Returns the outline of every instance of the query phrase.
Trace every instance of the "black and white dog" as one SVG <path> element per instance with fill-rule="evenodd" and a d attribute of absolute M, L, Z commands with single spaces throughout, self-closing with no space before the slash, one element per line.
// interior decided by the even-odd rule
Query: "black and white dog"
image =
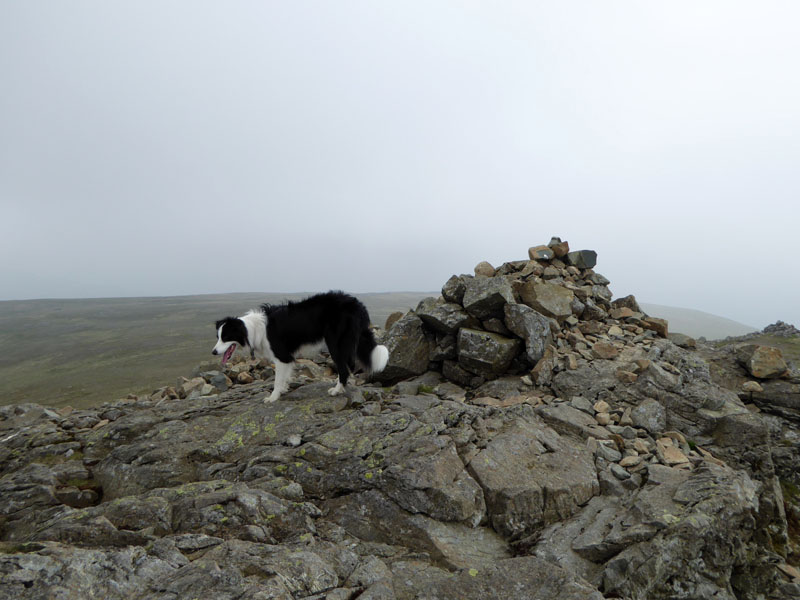
<path fill-rule="evenodd" d="M 325 343 L 338 371 L 338 383 L 328 391 L 332 396 L 344 392 L 350 373 L 355 372 L 357 364 L 369 372 L 380 372 L 385 368 L 389 357 L 388 348 L 378 345 L 369 326 L 370 320 L 366 307 L 357 299 L 338 290 L 312 296 L 302 301 L 275 305 L 266 304 L 240 317 L 227 317 L 216 322 L 217 342 L 212 351 L 215 356 L 221 354 L 223 366 L 238 347 L 250 350 L 251 354 L 266 358 L 276 364 L 275 386 L 272 393 L 264 402 L 275 402 L 288 388 L 295 358 L 302 349 Z"/>

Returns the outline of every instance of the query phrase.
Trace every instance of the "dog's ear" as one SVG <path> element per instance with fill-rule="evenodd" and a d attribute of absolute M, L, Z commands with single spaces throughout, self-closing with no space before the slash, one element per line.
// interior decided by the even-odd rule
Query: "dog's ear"
<path fill-rule="evenodd" d="M 230 317 L 226 317 L 226 318 L 216 321 L 215 326 L 215 330 L 219 330 L 219 329 L 229 318 Z"/>

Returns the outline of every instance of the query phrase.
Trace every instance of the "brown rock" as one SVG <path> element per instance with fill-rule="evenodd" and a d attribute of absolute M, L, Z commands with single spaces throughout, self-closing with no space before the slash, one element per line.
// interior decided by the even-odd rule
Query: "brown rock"
<path fill-rule="evenodd" d="M 638 375 L 632 372 L 620 369 L 616 373 L 617 379 L 621 382 L 630 384 L 635 383 L 638 379 Z"/>
<path fill-rule="evenodd" d="M 522 302 L 546 316 L 553 317 L 560 321 L 572 315 L 572 303 L 574 296 L 572 291 L 558 284 L 546 283 L 539 283 L 530 280 L 518 288 Z"/>
<path fill-rule="evenodd" d="M 614 337 L 623 337 L 624 335 L 623 329 L 616 325 L 612 325 L 609 329 L 608 331 L 608 335 Z"/>
<path fill-rule="evenodd" d="M 687 456 L 677 447 L 671 443 L 668 446 L 662 437 L 656 443 L 659 450 L 660 457 L 663 457 L 663 463 L 672 466 L 690 462 Z"/>
<path fill-rule="evenodd" d="M 553 371 L 556 365 L 556 354 L 552 346 L 549 346 L 545 351 L 543 357 L 537 363 L 531 372 L 532 379 L 539 385 L 548 385 L 552 382 Z"/>
<path fill-rule="evenodd" d="M 741 389 L 745 392 L 751 392 L 749 393 L 758 392 L 762 392 L 763 388 L 758 382 L 752 381 L 748 381 L 743 383 Z"/>
<path fill-rule="evenodd" d="M 627 307 L 623 306 L 624 307 L 615 308 L 611 310 L 609 314 L 611 318 L 619 320 L 634 316 L 634 311 Z"/>
<path fill-rule="evenodd" d="M 533 276 L 538 277 L 542 276 L 544 271 L 544 266 L 539 263 L 535 260 L 530 260 L 526 266 L 522 270 L 520 274 L 523 277 Z"/>
<path fill-rule="evenodd" d="M 736 348 L 736 357 L 738 361 L 751 375 L 760 379 L 776 378 L 785 374 L 788 368 L 780 350 L 776 348 L 751 344 L 746 344 Z"/>
<path fill-rule="evenodd" d="M 616 347 L 612 343 L 601 341 L 597 341 L 592 348 L 592 353 L 593 357 L 603 359 L 614 359 L 619 353 Z"/>
<path fill-rule="evenodd" d="M 620 466 L 627 468 L 635 466 L 641 463 L 642 459 L 640 456 L 626 456 L 619 462 Z"/>
<path fill-rule="evenodd" d="M 611 408 L 609 404 L 605 400 L 600 400 L 593 405 L 594 410 L 599 413 L 602 412 L 610 412 Z"/>
<path fill-rule="evenodd" d="M 653 317 L 646 317 L 642 322 L 644 327 L 651 330 L 655 331 L 659 336 L 664 338 L 668 337 L 668 321 L 664 319 Z"/>
<path fill-rule="evenodd" d="M 474 267 L 475 276 L 479 276 L 492 277 L 496 274 L 496 270 L 488 261 L 483 261 Z"/>
<path fill-rule="evenodd" d="M 595 415 L 595 419 L 599 425 L 603 425 L 604 426 L 609 424 L 611 420 L 611 415 L 606 412 L 600 412 Z"/>
<path fill-rule="evenodd" d="M 238 374 L 236 378 L 237 382 L 241 384 L 248 384 L 253 382 L 254 380 L 253 376 L 249 372 L 243 371 Z"/>
<path fill-rule="evenodd" d="M 392 313 L 388 316 L 386 320 L 384 329 L 387 331 L 398 321 L 403 317 L 404 313 L 400 311 L 397 311 Z"/>
<path fill-rule="evenodd" d="M 548 245 L 553 251 L 556 258 L 561 258 L 565 256 L 569 253 L 569 243 L 566 241 L 561 242 L 559 238 L 554 238 Z"/>

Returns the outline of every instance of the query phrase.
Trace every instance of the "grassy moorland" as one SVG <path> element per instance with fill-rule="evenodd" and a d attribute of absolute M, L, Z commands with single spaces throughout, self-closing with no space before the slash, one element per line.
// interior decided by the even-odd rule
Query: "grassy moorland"
<path fill-rule="evenodd" d="M 179 376 L 187 376 L 198 363 L 212 358 L 210 352 L 215 340 L 214 321 L 228 315 L 240 315 L 264 302 L 278 302 L 284 299 L 300 299 L 306 295 L 260 294 L 253 293 L 171 297 L 16 301 L 0 302 L 0 344 L 5 351 L 0 356 L 0 405 L 27 402 L 56 406 L 86 407 L 113 400 L 127 395 L 148 393 L 161 386 L 173 384 Z M 387 293 L 358 295 L 368 308 L 374 324 L 382 326 L 390 312 L 412 308 L 429 293 Z"/>

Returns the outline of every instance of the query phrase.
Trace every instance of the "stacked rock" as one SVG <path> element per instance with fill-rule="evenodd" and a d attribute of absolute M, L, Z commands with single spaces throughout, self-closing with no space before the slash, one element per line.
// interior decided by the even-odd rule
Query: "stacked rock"
<path fill-rule="evenodd" d="M 476 266 L 474 275 L 454 275 L 443 285 L 441 297 L 423 299 L 415 309 L 395 321 L 382 340 L 390 352 L 389 365 L 377 378 L 385 383 L 393 383 L 431 370 L 440 371 L 449 381 L 471 389 L 505 374 L 530 375 L 531 381 L 541 386 L 549 385 L 554 373 L 564 369 L 575 369 L 584 361 L 612 359 L 627 345 L 646 344 L 654 338 L 668 336 L 668 322 L 645 315 L 632 295 L 613 301 L 608 279 L 593 270 L 598 256 L 593 250 L 570 251 L 568 243 L 555 236 L 548 244 L 532 247 L 528 251 L 529 259 L 507 262 L 496 268 L 484 260 Z M 635 372 L 620 377 L 635 378 Z"/>

